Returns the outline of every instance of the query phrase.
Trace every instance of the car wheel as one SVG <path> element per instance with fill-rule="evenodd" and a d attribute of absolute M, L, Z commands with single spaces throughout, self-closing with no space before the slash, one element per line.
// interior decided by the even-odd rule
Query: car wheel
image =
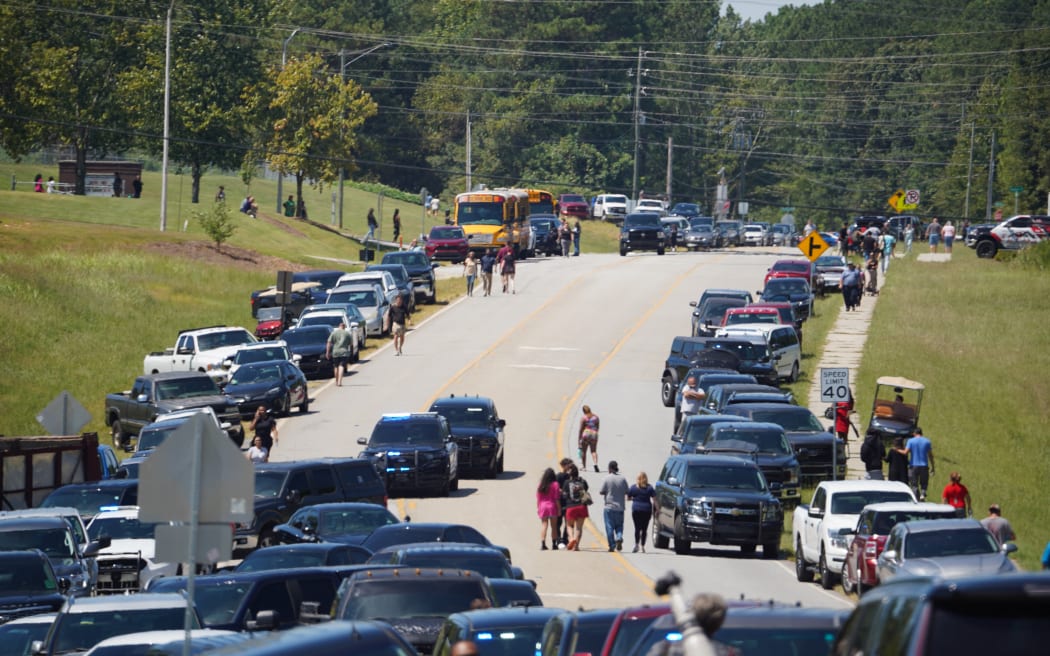
<path fill-rule="evenodd" d="M 743 544 L 739 546 L 742 554 L 751 554 L 756 553 L 757 545 L 753 544 Z"/>
<path fill-rule="evenodd" d="M 260 532 L 257 544 L 259 548 L 269 547 L 278 544 L 278 542 L 271 526 L 265 526 Z"/>
<path fill-rule="evenodd" d="M 779 541 L 774 541 L 763 544 L 763 558 L 769 560 L 774 560 L 779 558 Z"/>
<path fill-rule="evenodd" d="M 852 577 L 847 558 L 847 563 L 844 564 L 841 574 L 841 581 L 843 592 L 844 594 L 849 595 L 853 594 L 856 588 L 855 584 Z"/>
<path fill-rule="evenodd" d="M 665 407 L 673 407 L 675 404 L 675 400 L 676 386 L 673 379 L 669 376 L 665 376 L 662 380 L 661 385 L 661 398 L 662 402 Z"/>
<path fill-rule="evenodd" d="M 619 249 L 619 252 L 621 256 L 626 256 L 627 252 L 627 250 L 622 244 Z"/>
<path fill-rule="evenodd" d="M 449 491 L 459 491 L 459 478 L 458 473 L 449 484 Z"/>
<path fill-rule="evenodd" d="M 309 410 L 310 399 L 307 393 L 302 404 L 299 405 L 299 409 L 300 413 L 304 414 L 308 412 Z"/>
<path fill-rule="evenodd" d="M 664 549 L 668 548 L 669 544 L 669 540 L 668 537 L 660 533 L 658 522 L 654 516 L 652 540 L 654 547 Z"/>
<path fill-rule="evenodd" d="M 111 425 L 111 436 L 114 449 L 119 449 L 123 448 L 126 437 L 121 427 L 120 420 L 118 419 L 114 419 Z"/>
<path fill-rule="evenodd" d="M 289 414 L 292 403 L 291 402 L 291 397 L 290 392 L 281 398 L 274 402 L 274 406 L 273 406 L 275 415 L 280 416 L 285 416 Z"/>
<path fill-rule="evenodd" d="M 862 578 L 862 573 L 858 567 L 856 574 L 856 579 L 854 587 L 858 598 L 862 596 L 868 589 L 865 585 Z"/>
<path fill-rule="evenodd" d="M 976 253 L 979 258 L 988 259 L 994 258 L 996 256 L 998 248 L 996 243 L 992 240 L 985 239 L 979 242 L 976 247 Z"/>
<path fill-rule="evenodd" d="M 826 556 L 822 548 L 818 564 L 819 573 L 821 580 L 821 587 L 826 590 L 830 590 L 834 585 L 834 577 L 827 565 Z"/>
<path fill-rule="evenodd" d="M 793 364 L 791 372 L 789 379 L 789 382 L 793 383 L 797 381 L 799 377 L 799 364 L 797 360 Z"/>
<path fill-rule="evenodd" d="M 795 556 L 795 567 L 796 579 L 800 582 L 811 582 L 814 577 L 814 573 L 807 566 L 804 559 L 800 538 L 796 539 Z"/>
<path fill-rule="evenodd" d="M 677 555 L 689 555 L 691 552 L 691 543 L 685 538 L 686 534 L 683 518 L 679 514 L 675 520 L 674 545 L 674 550 Z"/>
<path fill-rule="evenodd" d="M 500 454 L 497 461 L 497 474 L 501 474 L 504 473 L 504 454 Z"/>
<path fill-rule="evenodd" d="M 450 496 L 451 486 L 450 481 L 446 478 L 442 484 L 438 491 L 438 495 L 442 497 L 446 497 Z"/>

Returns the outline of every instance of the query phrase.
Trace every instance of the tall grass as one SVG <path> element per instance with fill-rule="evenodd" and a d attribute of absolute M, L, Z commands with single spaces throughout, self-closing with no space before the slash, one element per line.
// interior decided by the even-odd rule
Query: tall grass
<path fill-rule="evenodd" d="M 858 410 L 866 427 L 876 378 L 887 375 L 903 376 L 926 384 L 919 422 L 934 445 L 936 472 L 931 481 L 929 500 L 937 501 L 951 471 L 959 471 L 973 498 L 976 515 L 983 517 L 990 503 L 1000 503 L 1019 536 L 1019 561 L 1034 570 L 1050 535 L 1050 508 L 1041 490 L 1050 476 L 1050 451 L 1046 446 L 1046 427 L 1050 418 L 1050 345 L 1046 323 L 1050 306 L 1050 277 L 1022 265 L 1022 260 L 979 260 L 970 249 L 957 248 L 950 263 L 926 263 L 911 259 L 894 261 L 887 286 L 883 289 L 869 333 L 858 377 Z"/>

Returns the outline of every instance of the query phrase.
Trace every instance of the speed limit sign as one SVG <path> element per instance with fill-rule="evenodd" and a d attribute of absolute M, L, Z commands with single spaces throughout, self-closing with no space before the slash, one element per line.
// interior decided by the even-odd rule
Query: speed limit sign
<path fill-rule="evenodd" d="M 820 387 L 821 395 L 820 399 L 822 403 L 829 403 L 848 402 L 850 398 L 849 379 L 849 368 L 820 368 Z"/>

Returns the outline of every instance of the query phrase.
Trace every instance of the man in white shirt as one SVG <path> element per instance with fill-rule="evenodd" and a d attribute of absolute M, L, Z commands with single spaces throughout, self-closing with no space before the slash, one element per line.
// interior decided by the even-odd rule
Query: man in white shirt
<path fill-rule="evenodd" d="M 683 417 L 698 414 L 706 397 L 706 393 L 697 386 L 697 380 L 695 376 L 689 376 L 683 389 L 682 395 L 681 408 L 681 413 Z"/>

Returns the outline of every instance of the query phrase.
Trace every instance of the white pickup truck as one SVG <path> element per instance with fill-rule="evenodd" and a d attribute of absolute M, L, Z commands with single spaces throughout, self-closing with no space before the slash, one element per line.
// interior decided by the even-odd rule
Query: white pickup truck
<path fill-rule="evenodd" d="M 257 343 L 257 339 L 246 329 L 241 327 L 216 326 L 205 328 L 180 331 L 175 347 L 159 352 L 153 352 L 145 356 L 143 369 L 145 375 L 175 371 L 199 371 L 207 373 L 218 381 L 226 376 L 223 367 L 224 361 L 230 358 L 243 346 Z"/>
<path fill-rule="evenodd" d="M 794 510 L 792 527 L 794 540 L 796 577 L 801 582 L 813 581 L 814 573 L 819 573 L 823 589 L 831 589 L 841 573 L 847 552 L 850 537 L 841 533 L 842 528 L 853 529 L 863 508 L 870 504 L 886 502 L 917 502 L 913 492 L 905 483 L 890 481 L 861 480 L 822 481 L 815 490 L 811 504 L 801 504 Z"/>

